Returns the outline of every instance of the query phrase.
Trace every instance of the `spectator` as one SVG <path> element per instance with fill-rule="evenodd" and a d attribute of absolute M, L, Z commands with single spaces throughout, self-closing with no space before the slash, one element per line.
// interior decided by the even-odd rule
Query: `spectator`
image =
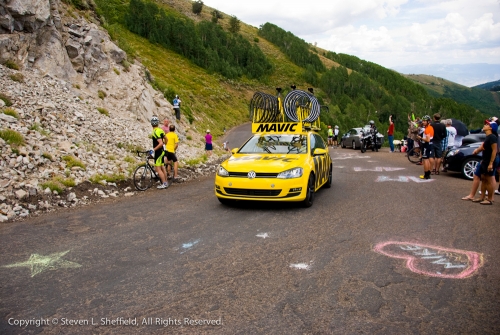
<path fill-rule="evenodd" d="M 173 100 L 173 106 L 176 118 L 176 119 L 180 121 L 180 107 L 181 101 L 178 95 L 177 94 Z"/>
<path fill-rule="evenodd" d="M 427 115 L 422 118 L 422 123 L 424 131 L 422 136 L 418 136 L 418 140 L 422 142 L 421 150 L 422 148 L 422 155 L 424 170 L 424 175 L 419 176 L 422 179 L 430 179 L 431 172 L 431 168 L 434 162 L 434 152 L 433 154 L 434 147 L 432 142 L 434 135 L 434 131 L 433 126 L 430 124 L 431 118 Z"/>
<path fill-rule="evenodd" d="M 166 146 L 166 152 L 167 158 L 169 162 L 173 162 L 174 166 L 174 174 L 173 181 L 175 182 L 179 182 L 178 175 L 178 160 L 176 156 L 176 151 L 178 147 L 179 139 L 176 133 L 175 132 L 175 125 L 171 124 L 173 125 L 170 125 L 169 132 L 166 136 L 167 141 Z M 171 168 L 169 163 L 168 168 L 168 174 L 170 174 L 170 170 Z"/>
<path fill-rule="evenodd" d="M 408 114 L 408 124 L 407 145 L 407 154 L 408 156 L 408 152 L 413 149 L 415 141 L 417 140 L 418 130 L 418 117 L 417 120 L 413 121 L 412 117 Z"/>
<path fill-rule="evenodd" d="M 455 138 L 457 134 L 457 130 L 452 126 L 452 120 L 450 119 L 445 120 L 445 121 L 447 133 L 447 146 L 445 152 L 452 150 L 456 147 L 455 144 Z M 447 172 L 447 169 L 443 167 L 442 172 Z"/>
<path fill-rule="evenodd" d="M 447 134 L 445 125 L 439 122 L 441 118 L 441 114 L 437 113 L 433 115 L 434 122 L 430 125 L 434 128 L 434 135 L 432 140 L 434 155 L 433 163 L 431 167 L 434 170 L 430 171 L 434 174 L 439 175 L 439 167 L 441 163 L 442 159 L 443 151 L 443 141 L 447 139 Z"/>
<path fill-rule="evenodd" d="M 161 127 L 161 128 L 165 133 L 166 135 L 169 131 L 169 129 L 170 121 L 168 119 L 164 119 L 163 123 Z"/>
<path fill-rule="evenodd" d="M 482 130 L 487 134 L 485 141 L 481 145 L 473 151 L 473 155 L 483 151 L 481 163 L 478 166 L 474 174 L 474 179 L 470 194 L 467 196 L 462 198 L 462 200 L 470 200 L 474 202 L 478 202 L 483 205 L 492 205 L 494 192 L 495 180 L 495 171 L 499 162 L 497 151 L 498 137 L 494 135 L 498 133 L 498 124 L 490 120 L 486 120 Z M 481 182 L 481 197 L 476 199 L 475 194 L 479 185 L 479 181 L 478 176 Z M 487 194 L 488 199 L 484 199 Z"/>
<path fill-rule="evenodd" d="M 332 130 L 331 125 L 328 125 L 328 129 L 327 133 L 328 137 L 328 146 L 334 147 L 333 146 L 333 128 Z"/>
<path fill-rule="evenodd" d="M 335 126 L 333 141 L 333 144 L 336 149 L 338 147 L 338 143 L 339 129 L 338 125 Z"/>
<path fill-rule="evenodd" d="M 212 151 L 213 147 L 212 142 L 212 136 L 209 129 L 206 130 L 205 141 L 206 141 L 205 148 L 207 154 L 210 158 Z"/>
<path fill-rule="evenodd" d="M 393 153 L 394 151 L 394 124 L 392 119 L 392 115 L 390 115 L 389 120 L 389 127 L 387 131 L 390 148 L 390 152 Z"/>

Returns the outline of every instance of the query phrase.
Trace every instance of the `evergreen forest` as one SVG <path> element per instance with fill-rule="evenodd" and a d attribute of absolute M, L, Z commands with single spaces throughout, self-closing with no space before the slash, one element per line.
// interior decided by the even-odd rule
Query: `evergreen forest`
<path fill-rule="evenodd" d="M 89 9 L 108 31 L 121 48 L 127 52 L 129 60 L 140 59 L 152 74 L 152 83 L 170 99 L 177 93 L 183 97 L 183 109 L 196 130 L 210 128 L 215 136 L 222 134 L 223 130 L 247 121 L 250 98 L 256 90 L 275 95 L 275 87 L 284 87 L 284 94 L 292 84 L 303 90 L 312 87 L 321 104 L 328 107 L 321 116 L 323 135 L 328 125 L 339 125 L 342 133 L 353 127 L 358 127 L 367 124 L 369 120 L 374 120 L 382 134 L 387 130 L 389 115 L 393 115 L 396 126 L 395 138 L 403 138 L 407 129 L 407 115 L 413 113 L 417 116 L 439 113 L 445 118 L 458 118 L 472 128 L 478 128 L 486 117 L 483 110 L 466 103 L 460 102 L 452 94 L 433 96 L 421 85 L 392 70 L 354 56 L 320 49 L 271 23 L 267 23 L 257 28 L 241 22 L 238 31 L 232 29 L 229 23 L 231 14 L 217 12 L 221 19 L 213 20 L 214 9 L 204 6 L 199 14 L 192 13 L 192 0 L 172 0 L 167 3 L 150 0 L 94 0 L 95 6 Z"/>

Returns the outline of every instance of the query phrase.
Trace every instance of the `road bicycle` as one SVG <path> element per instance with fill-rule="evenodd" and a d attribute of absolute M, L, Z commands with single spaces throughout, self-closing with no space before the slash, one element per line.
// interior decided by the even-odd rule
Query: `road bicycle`
<path fill-rule="evenodd" d="M 421 161 L 421 149 L 418 147 L 413 147 L 407 154 L 408 160 L 413 163 L 417 163 Z"/>
<path fill-rule="evenodd" d="M 133 183 L 137 190 L 144 191 L 148 189 L 153 185 L 153 181 L 160 181 L 160 178 L 155 170 L 154 166 L 150 162 L 154 158 L 151 151 L 136 151 L 138 157 L 145 156 L 145 163 L 137 167 L 134 172 L 133 177 Z M 171 164 L 171 171 L 173 171 L 173 164 Z M 168 187 L 170 184 L 167 179 Z M 167 168 L 168 163 L 164 165 Z"/>

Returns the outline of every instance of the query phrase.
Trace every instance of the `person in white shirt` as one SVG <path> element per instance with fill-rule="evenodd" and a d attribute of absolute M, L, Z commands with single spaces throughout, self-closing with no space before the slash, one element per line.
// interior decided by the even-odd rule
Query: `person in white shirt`
<path fill-rule="evenodd" d="M 452 121 L 451 119 L 447 119 L 446 122 L 446 128 L 448 136 L 448 148 L 446 149 L 452 149 L 456 147 L 456 144 L 455 139 L 457 135 L 457 131 L 452 125 Z"/>

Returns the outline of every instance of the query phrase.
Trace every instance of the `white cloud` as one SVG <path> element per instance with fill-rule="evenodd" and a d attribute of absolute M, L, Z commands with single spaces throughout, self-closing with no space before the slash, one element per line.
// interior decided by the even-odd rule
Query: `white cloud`
<path fill-rule="evenodd" d="M 205 5 L 219 9 L 229 15 L 234 15 L 244 22 L 258 27 L 265 22 L 271 22 L 311 43 L 317 42 L 320 47 L 337 52 L 346 53 L 389 67 L 397 65 L 419 64 L 500 63 L 500 5 L 498 0 L 362 0 L 355 1 L 335 0 L 310 0 L 306 2 L 291 0 L 286 2 L 269 0 L 239 1 L 215 0 L 204 0 Z"/>

